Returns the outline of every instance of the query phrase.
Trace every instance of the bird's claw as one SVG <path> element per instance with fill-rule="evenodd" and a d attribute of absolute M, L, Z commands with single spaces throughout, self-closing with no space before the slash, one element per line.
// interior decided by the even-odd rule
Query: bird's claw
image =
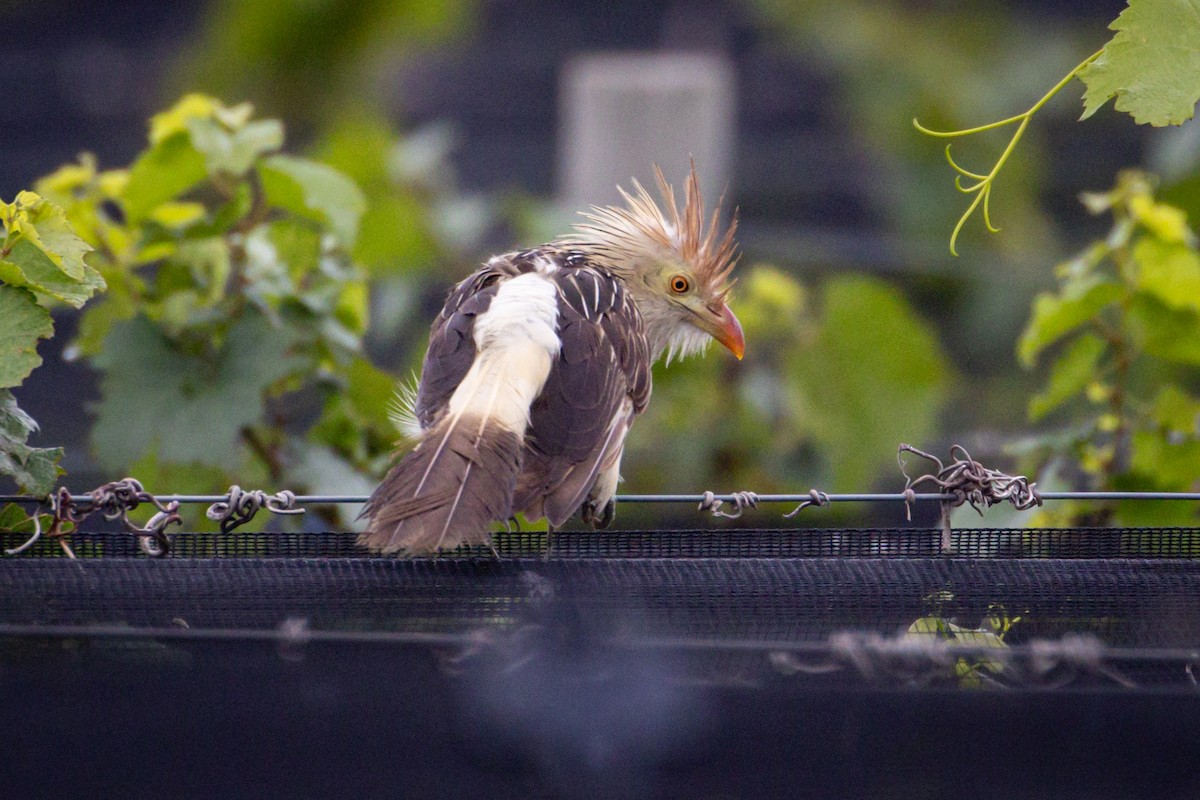
<path fill-rule="evenodd" d="M 594 529 L 604 529 L 608 527 L 615 517 L 615 498 L 610 498 L 599 512 L 595 502 L 590 498 L 583 503 L 581 510 L 581 520 Z"/>

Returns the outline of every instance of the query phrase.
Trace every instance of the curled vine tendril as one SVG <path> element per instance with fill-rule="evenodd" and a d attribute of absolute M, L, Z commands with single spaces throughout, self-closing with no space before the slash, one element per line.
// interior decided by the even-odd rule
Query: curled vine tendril
<path fill-rule="evenodd" d="M 939 131 L 924 127 L 915 117 L 912 124 L 920 133 L 939 138 L 955 138 L 967 136 L 1016 124 L 1016 129 L 1007 145 L 990 171 L 984 174 L 971 171 L 958 164 L 951 155 L 951 145 L 947 144 L 944 155 L 955 173 L 955 187 L 959 192 L 976 195 L 956 224 L 950 239 L 950 252 L 957 257 L 956 241 L 966 222 L 981 205 L 985 226 L 989 232 L 997 233 L 1000 229 L 992 224 L 990 213 L 990 195 L 996 177 L 1005 164 L 1023 135 L 1033 115 L 1104 52 L 1103 49 L 1091 55 L 1072 70 L 1031 107 L 1023 113 L 984 125 L 961 130 Z M 965 185 L 964 178 L 974 182 Z"/>
<path fill-rule="evenodd" d="M 702 511 L 708 511 L 715 517 L 734 519 L 740 517 L 747 508 L 756 508 L 759 502 L 757 493 L 748 491 L 732 492 L 729 502 L 719 498 L 711 491 L 706 491 L 698 507 Z M 721 509 L 727 502 L 733 505 L 733 511 L 725 511 Z"/>
<path fill-rule="evenodd" d="M 244 490 L 237 485 L 232 485 L 226 499 L 212 504 L 205 513 L 208 518 L 219 522 L 221 531 L 227 533 L 248 522 L 263 508 L 275 514 L 292 515 L 305 513 L 305 509 L 296 507 L 296 495 L 287 489 L 270 496 L 261 490 Z"/>

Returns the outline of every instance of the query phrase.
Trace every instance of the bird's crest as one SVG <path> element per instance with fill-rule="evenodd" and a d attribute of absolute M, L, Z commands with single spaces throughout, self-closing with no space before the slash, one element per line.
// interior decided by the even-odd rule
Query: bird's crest
<path fill-rule="evenodd" d="M 661 207 L 639 181 L 633 180 L 633 193 L 618 187 L 627 207 L 593 207 L 583 215 L 588 221 L 576 226 L 576 234 L 568 239 L 567 243 L 584 247 L 602 257 L 616 269 L 629 266 L 648 257 L 660 256 L 664 249 L 690 266 L 708 294 L 722 301 L 732 285 L 729 277 L 738 259 L 734 237 L 737 225 L 736 210 L 723 236 L 719 232 L 720 201 L 707 220 L 693 161 L 687 180 L 684 207 L 680 209 L 673 189 L 658 166 L 653 167 L 663 203 Z"/>

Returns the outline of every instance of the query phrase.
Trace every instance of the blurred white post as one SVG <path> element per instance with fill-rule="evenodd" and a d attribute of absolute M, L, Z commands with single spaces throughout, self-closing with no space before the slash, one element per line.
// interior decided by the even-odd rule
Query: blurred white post
<path fill-rule="evenodd" d="M 607 54 L 580 56 L 567 64 L 560 84 L 559 171 L 559 199 L 577 209 L 619 202 L 616 186 L 630 187 L 630 177 L 636 177 L 655 194 L 652 164 L 659 164 L 670 183 L 681 188 L 689 166 L 689 157 L 694 157 L 707 205 L 712 206 L 725 190 L 730 174 L 736 115 L 734 70 L 728 59 L 720 55 L 673 53 Z"/>

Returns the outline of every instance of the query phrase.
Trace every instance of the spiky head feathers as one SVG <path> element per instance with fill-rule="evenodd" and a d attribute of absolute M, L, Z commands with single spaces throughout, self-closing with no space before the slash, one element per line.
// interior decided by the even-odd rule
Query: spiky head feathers
<path fill-rule="evenodd" d="M 680 210 L 674 190 L 659 167 L 653 168 L 663 203 L 661 207 L 642 184 L 634 179 L 632 193 L 617 187 L 627 206 L 593 207 L 583 214 L 588 221 L 576 226 L 576 234 L 567 240 L 572 244 L 581 245 L 622 274 L 639 272 L 646 264 L 668 260 L 689 267 L 705 296 L 723 302 L 731 286 L 729 278 L 737 258 L 734 236 L 737 225 L 736 213 L 722 236 L 719 225 L 720 203 L 713 211 L 706 225 L 705 212 L 694 164 L 687 178 L 685 204 Z"/>
<path fill-rule="evenodd" d="M 647 325 L 647 334 L 655 355 L 685 355 L 702 349 L 711 336 L 727 346 L 740 358 L 743 346 L 741 328 L 725 304 L 732 284 L 730 275 L 737 261 L 735 238 L 736 214 L 722 235 L 719 224 L 720 203 L 707 220 L 694 164 L 687 179 L 684 205 L 681 210 L 674 191 L 658 167 L 654 172 L 663 203 L 659 205 L 641 183 L 634 181 L 632 193 L 619 188 L 626 206 L 594 207 L 584 214 L 587 221 L 576 227 L 576 232 L 561 243 L 582 250 L 624 280 L 634 295 Z"/>

